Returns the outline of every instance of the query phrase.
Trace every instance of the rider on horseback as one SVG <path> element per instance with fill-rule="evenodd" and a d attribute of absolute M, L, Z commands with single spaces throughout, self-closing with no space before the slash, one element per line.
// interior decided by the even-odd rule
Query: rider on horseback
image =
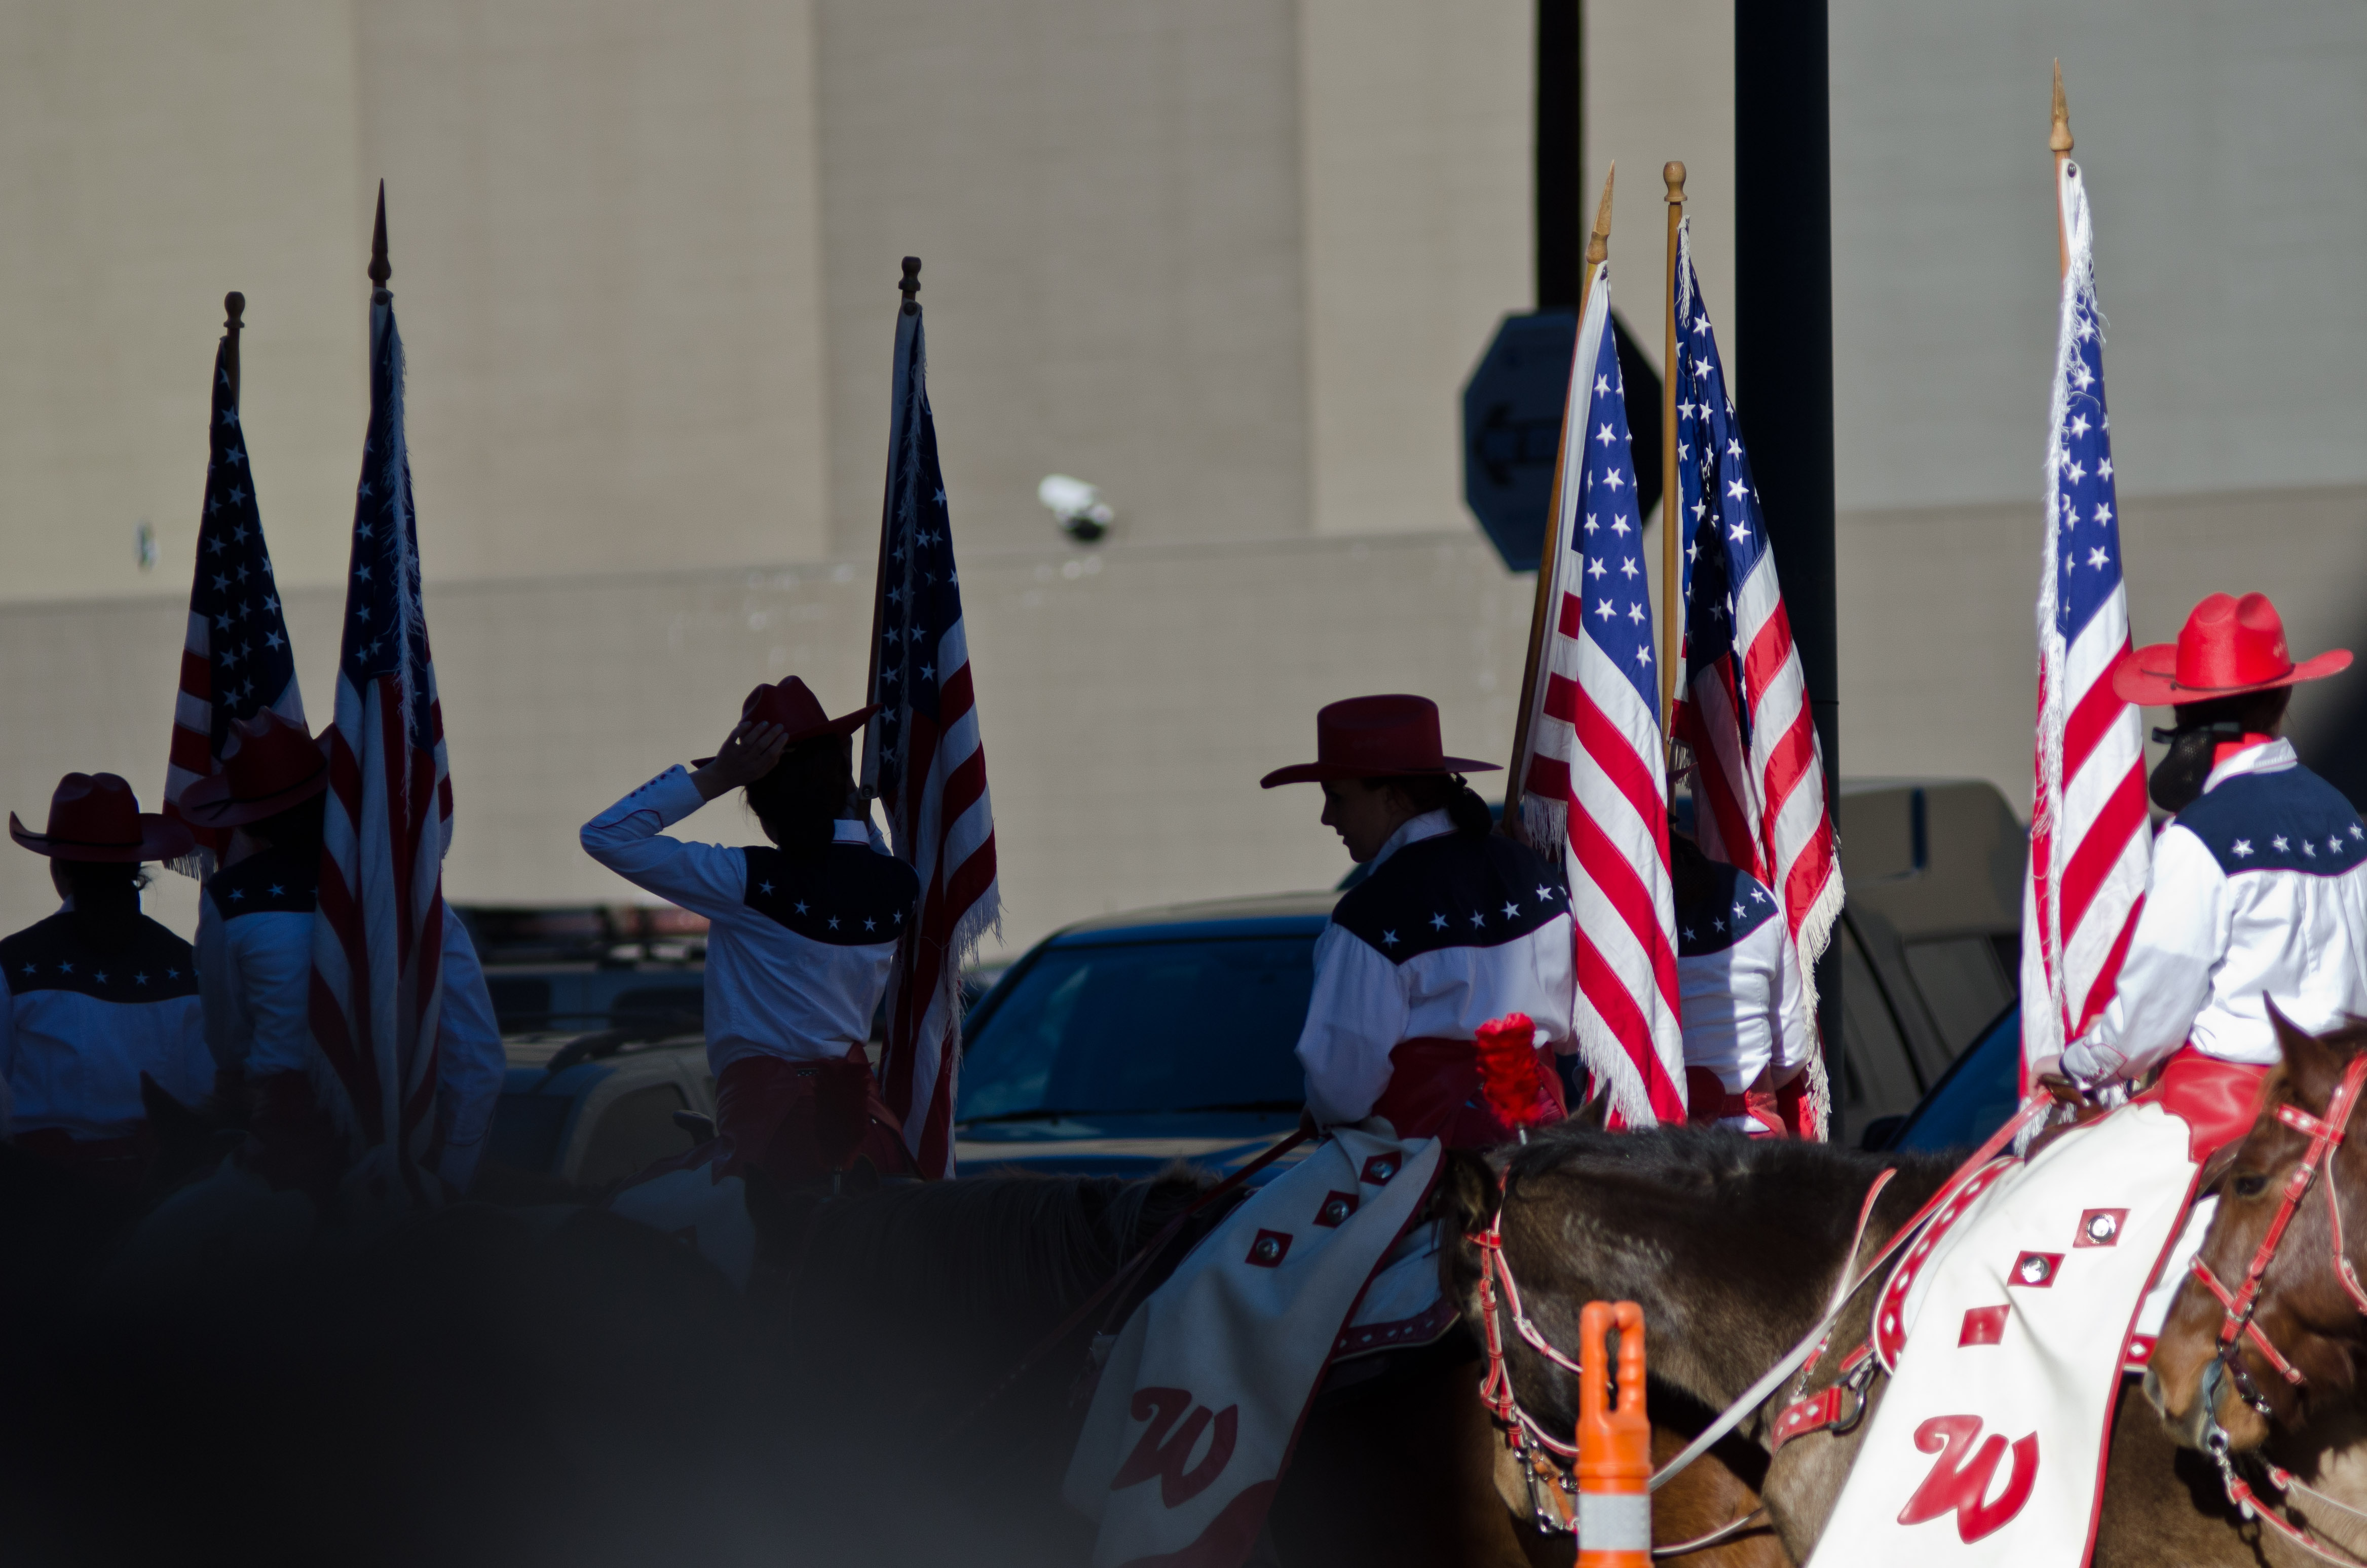
<path fill-rule="evenodd" d="M 1813 1018 L 1789 926 L 1772 891 L 1742 869 L 1710 859 L 1687 833 L 1672 831 L 1670 843 L 1678 944 L 1678 973 L 1689 1120 L 1720 1125 L 1755 1136 L 1811 1136 L 1806 1068 L 1816 1051 Z"/>
<path fill-rule="evenodd" d="M 878 710 L 870 706 L 832 720 L 799 678 L 754 688 L 717 756 L 660 775 L 593 819 L 581 832 L 585 852 L 629 881 L 709 920 L 704 1010 L 708 1062 L 718 1080 L 718 1138 L 692 1160 L 725 1174 L 752 1165 L 786 1187 L 816 1185 L 866 1159 L 881 1176 L 912 1171 L 896 1119 L 882 1100 L 864 1051 L 900 937 L 919 892 L 914 870 L 889 852 L 862 813 L 850 767 L 848 736 Z M 673 839 L 661 831 L 734 788 L 742 788 L 772 846 L 732 848 Z"/>
<path fill-rule="evenodd" d="M 1453 1147 L 1486 1147 L 1513 1136 L 1480 1092 L 1476 1040 L 1480 1024 L 1516 1012 L 1533 1019 L 1536 1047 L 1574 1062 L 1572 942 L 1568 896 L 1560 872 L 1512 837 L 1493 833 L 1489 810 L 1461 777 L 1494 765 L 1444 756 L 1436 704 L 1417 696 L 1375 696 L 1335 702 L 1318 712 L 1319 760 L 1267 774 L 1262 787 L 1316 780 L 1324 790 L 1323 823 L 1337 831 L 1366 878 L 1341 899 L 1315 949 L 1316 982 L 1297 1052 L 1307 1072 L 1308 1112 L 1320 1126 L 1386 1118 L 1400 1138 L 1439 1137 Z M 1558 1074 L 1538 1074 L 1554 1120 L 1563 1114 Z"/>
<path fill-rule="evenodd" d="M 0 1008 L 0 1133 L 12 1133 L 17 1148 L 119 1187 L 138 1186 L 153 1153 L 141 1087 L 143 1074 L 176 1094 L 202 1095 L 210 1074 L 202 1036 L 196 969 L 189 945 L 140 912 L 141 863 L 186 855 L 194 841 L 185 827 L 161 815 L 140 812 L 130 786 L 116 775 L 71 773 L 58 784 L 44 833 L 33 833 L 10 814 L 10 832 L 17 844 L 51 860 L 51 879 L 64 903 L 58 914 L 0 941 L 7 993 Z"/>

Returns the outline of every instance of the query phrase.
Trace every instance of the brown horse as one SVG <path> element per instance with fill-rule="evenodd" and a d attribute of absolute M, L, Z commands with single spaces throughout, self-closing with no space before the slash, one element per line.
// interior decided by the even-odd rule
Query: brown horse
<path fill-rule="evenodd" d="M 1014 1363 L 1202 1188 L 1180 1170 L 1149 1182 L 1017 1176 L 886 1188 L 821 1204 L 796 1267 L 794 1334 L 803 1369 L 797 1403 L 830 1423 L 843 1460 L 816 1493 L 872 1524 L 878 1560 L 1043 1563 L 1090 1559 L 1092 1526 L 1059 1503 L 1059 1487 L 1085 1412 L 1080 1373 L 1095 1326 L 1117 1327 L 1127 1303 L 1097 1313 L 1031 1373 L 980 1408 Z M 1528 1505 L 1476 1394 L 1482 1366 L 1475 1343 L 1458 1331 L 1432 1347 L 1343 1365 L 1325 1381 L 1308 1413 L 1254 1562 L 1520 1568 L 1569 1560 L 1569 1538 L 1547 1539 L 1527 1525 Z M 1686 1540 L 1751 1508 L 1756 1496 L 1721 1463 L 1701 1465 L 1659 1512 L 1660 1539 Z M 1753 1568 L 1789 1562 L 1770 1536 L 1671 1561 L 1693 1568 Z M 1170 1270 L 1185 1249 L 1181 1239 L 1160 1264 Z M 1659 1440 L 1671 1453 L 1684 1438 L 1669 1430 Z M 1211 1210 L 1193 1221 L 1203 1232 L 1220 1217 Z"/>
<path fill-rule="evenodd" d="M 1654 1380 L 1714 1410 L 1736 1399 L 1817 1324 L 1846 1265 L 1861 1269 L 1949 1175 L 1950 1161 L 1917 1156 L 1877 1156 L 1828 1145 L 1751 1140 L 1716 1130 L 1675 1129 L 1633 1135 L 1554 1130 L 1518 1150 L 1455 1159 L 1441 1185 L 1469 1215 L 1482 1214 L 1502 1190 L 1504 1244 L 1533 1319 L 1554 1343 L 1574 1344 L 1579 1309 L 1590 1299 L 1633 1299 L 1645 1308 Z M 2180 1449 L 2159 1417 L 2124 1385 L 2116 1417 L 2093 1563 L 2254 1564 L 2285 1559 L 2228 1505 L 2207 1459 Z M 1817 1433 L 1787 1444 L 1767 1463 L 1761 1491 L 1770 1520 L 1795 1559 L 1806 1560 L 1821 1534 L 1869 1424 L 1863 1419 L 1843 1433 Z M 1867 1335 L 1874 1286 L 1855 1296 L 1818 1363 L 1746 1419 L 1738 1433 L 1764 1455 L 1772 1419 L 1797 1387 L 1820 1390 L 1835 1381 L 1839 1359 Z M 1567 1424 L 1574 1411 L 1569 1378 L 1517 1344 L 1511 1358 L 1516 1390 L 1530 1412 L 1550 1424 Z M 2282 1452 L 2346 1499 L 2343 1466 L 2358 1462 L 2342 1426 L 2331 1417 Z M 1467 1317 L 1477 1322 L 1477 1250 L 1465 1246 L 1447 1259 Z M 1896 1167 L 1854 1257 L 1850 1242 L 1865 1191 L 1883 1167 Z M 1880 1404 L 1882 1379 L 1867 1390 L 1867 1415 Z"/>
<path fill-rule="evenodd" d="M 2198 1262 L 2227 1290 L 2238 1293 L 2258 1267 L 2259 1289 L 2248 1332 L 2222 1333 L 2229 1312 L 2202 1281 L 2191 1277 L 2178 1297 L 2145 1380 L 2146 1392 L 2191 1449 L 2226 1452 L 2233 1471 L 2273 1506 L 2279 1500 L 2254 1458 L 2264 1457 L 2320 1494 L 2321 1502 L 2303 1494 L 2278 1514 L 2357 1556 L 2366 1555 L 2367 1485 L 2367 1418 L 2361 1406 L 2360 1368 L 2367 1345 L 2367 1302 L 2355 1298 L 2339 1272 L 2367 1267 L 2367 1153 L 2350 1142 L 2367 1124 L 2360 1114 L 2360 1078 L 2367 1074 L 2367 1023 L 2355 1023 L 2319 1038 L 2297 1028 L 2271 1008 L 2284 1060 L 2263 1086 L 2262 1110 L 2244 1141 L 2230 1152 Z M 2263 1537 L 2274 1560 L 2307 1561 L 2307 1554 L 2271 1528 Z M 2314 1123 L 2333 1115 L 2338 1140 L 2313 1141 Z M 2277 1368 L 2271 1352 L 2293 1370 L 2290 1378 Z M 2339 1093 L 2346 1100 L 2339 1115 L 2329 1108 Z"/>

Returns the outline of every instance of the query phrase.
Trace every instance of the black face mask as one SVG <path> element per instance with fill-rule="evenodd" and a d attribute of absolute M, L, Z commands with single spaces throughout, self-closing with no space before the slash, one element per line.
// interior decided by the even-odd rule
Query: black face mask
<path fill-rule="evenodd" d="M 2169 750 L 2149 777 L 2148 794 L 2153 802 L 2163 811 L 2175 813 L 2200 796 L 2214 765 L 2215 750 L 2220 744 L 2241 740 L 2246 731 L 2240 723 L 2222 722 L 2190 728 L 2153 729 L 2153 739 L 2169 744 Z"/>

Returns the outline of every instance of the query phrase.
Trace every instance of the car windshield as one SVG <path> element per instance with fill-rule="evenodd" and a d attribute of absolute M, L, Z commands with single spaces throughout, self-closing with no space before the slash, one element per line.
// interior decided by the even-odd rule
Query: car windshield
<path fill-rule="evenodd" d="M 1889 1146 L 1897 1149 L 1935 1153 L 1976 1147 L 2012 1116 L 2018 1106 L 2021 1024 L 2019 1007 L 2009 1007 L 1966 1050 L 1908 1118 Z"/>
<path fill-rule="evenodd" d="M 998 1004 L 964 1052 L 957 1120 L 1043 1112 L 1150 1112 L 1301 1102 L 1304 1075 L 1293 1050 L 1305 1019 L 1313 980 L 1313 937 L 1309 936 L 1055 947 L 1042 952 Z"/>

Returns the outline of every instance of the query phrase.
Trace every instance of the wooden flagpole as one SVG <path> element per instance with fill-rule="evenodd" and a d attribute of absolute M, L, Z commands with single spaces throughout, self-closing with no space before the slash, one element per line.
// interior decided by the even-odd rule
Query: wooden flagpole
<path fill-rule="evenodd" d="M 2074 146 L 2067 116 L 2067 108 L 2059 60 L 2054 62 L 2050 147 L 2053 152 L 2056 176 L 2056 190 L 2058 238 L 2058 277 L 2068 272 L 2067 234 L 2064 228 L 2061 195 L 2062 176 Z"/>
<path fill-rule="evenodd" d="M 1680 335 L 1675 312 L 1675 293 L 1686 171 L 1682 162 L 1670 161 L 1663 168 L 1667 210 L 1667 260 L 1662 303 L 1664 322 L 1661 519 L 1663 528 L 1663 629 L 1665 652 L 1662 665 L 1660 717 L 1664 733 L 1664 753 L 1674 757 L 1673 705 L 1683 646 L 1683 630 L 1679 614 L 1681 583 L 1679 537 L 1682 527 L 1678 470 L 1676 411 Z"/>
<path fill-rule="evenodd" d="M 1560 544 L 1559 521 L 1564 477 L 1563 460 L 1573 398 L 1566 395 L 1565 413 L 1547 516 L 1542 540 L 1537 580 L 1519 710 L 1503 809 L 1503 824 L 1517 835 L 1518 808 L 1523 787 L 1521 763 L 1528 743 L 1533 708 L 1536 699 L 1541 653 L 1545 646 L 1555 567 Z M 1585 277 L 1578 305 L 1578 318 L 1581 330 L 1596 267 L 1607 258 L 1607 244 L 1611 230 L 1615 163 L 1607 169 L 1597 214 L 1585 256 Z M 1572 387 L 1580 372 L 1573 361 Z"/>

